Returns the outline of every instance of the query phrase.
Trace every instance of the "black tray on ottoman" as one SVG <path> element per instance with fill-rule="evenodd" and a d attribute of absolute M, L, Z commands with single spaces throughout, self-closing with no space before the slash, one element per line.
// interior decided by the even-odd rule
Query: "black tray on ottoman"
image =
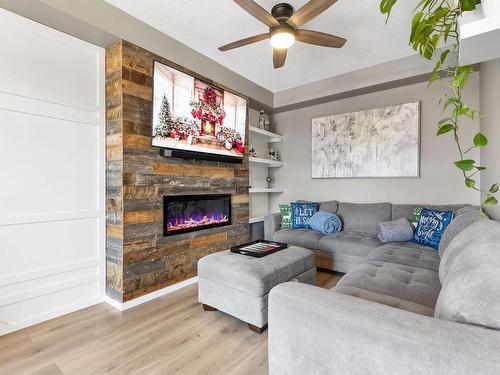
<path fill-rule="evenodd" d="M 256 240 L 240 245 L 231 247 L 230 250 L 231 252 L 258 258 L 260 258 L 276 252 L 288 248 L 288 244 L 274 241 L 260 240 Z"/>

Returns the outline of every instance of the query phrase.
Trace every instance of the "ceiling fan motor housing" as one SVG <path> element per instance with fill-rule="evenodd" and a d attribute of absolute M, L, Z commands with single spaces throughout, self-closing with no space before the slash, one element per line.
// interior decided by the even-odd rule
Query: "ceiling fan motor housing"
<path fill-rule="evenodd" d="M 271 11 L 272 16 L 279 22 L 282 23 L 286 22 L 292 15 L 294 10 L 293 11 L 293 7 L 289 4 L 285 3 L 279 3 L 274 6 Z"/>

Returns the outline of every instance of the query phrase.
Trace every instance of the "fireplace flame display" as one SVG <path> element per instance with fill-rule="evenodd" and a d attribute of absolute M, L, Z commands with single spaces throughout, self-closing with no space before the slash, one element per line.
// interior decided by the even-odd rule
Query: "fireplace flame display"
<path fill-rule="evenodd" d="M 164 236 L 198 230 L 231 224 L 230 207 L 230 195 L 210 195 L 196 196 L 189 195 L 185 196 L 168 196 L 164 197 Z"/>
<path fill-rule="evenodd" d="M 198 227 L 199 226 L 203 226 L 228 222 L 228 216 L 220 212 L 213 212 L 209 214 L 196 212 L 187 218 L 182 215 L 174 218 L 169 219 L 167 226 L 167 231 L 174 231 L 182 229 Z"/>

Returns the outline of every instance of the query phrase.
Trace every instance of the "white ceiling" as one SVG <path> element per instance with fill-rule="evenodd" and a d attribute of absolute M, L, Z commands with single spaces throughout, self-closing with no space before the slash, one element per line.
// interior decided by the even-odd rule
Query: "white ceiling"
<path fill-rule="evenodd" d="M 297 43 L 289 49 L 285 67 L 274 70 L 272 64 L 272 49 L 267 40 L 227 52 L 218 51 L 218 47 L 230 42 L 267 31 L 267 27 L 251 16 L 231 0 L 105 0 L 109 3 L 216 61 L 239 74 L 273 92 L 279 91 L 412 55 L 413 51 L 408 45 L 409 28 L 415 1 L 400 1 L 388 24 L 379 11 L 379 0 L 340 0 L 321 15 L 303 26 L 303 28 L 335 34 L 347 39 L 346 45 L 340 49 L 333 49 Z M 279 0 L 256 0 L 259 4 L 269 11 Z M 296 10 L 308 1 L 306 0 L 288 0 Z"/>

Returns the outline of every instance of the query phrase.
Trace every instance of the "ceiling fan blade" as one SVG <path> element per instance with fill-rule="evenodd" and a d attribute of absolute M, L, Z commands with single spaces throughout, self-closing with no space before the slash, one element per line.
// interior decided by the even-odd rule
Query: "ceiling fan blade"
<path fill-rule="evenodd" d="M 333 35 L 325 33 L 310 30 L 298 29 L 295 33 L 296 40 L 305 43 L 321 46 L 335 48 L 341 48 L 346 43 L 346 39 Z"/>
<path fill-rule="evenodd" d="M 282 67 L 285 63 L 287 53 L 287 49 L 280 49 L 274 48 L 273 51 L 273 64 L 275 69 Z"/>
<path fill-rule="evenodd" d="M 275 27 L 279 26 L 279 22 L 268 12 L 262 7 L 253 0 L 234 0 L 234 2 L 244 9 L 247 12 L 257 19 L 265 24 L 270 27 Z"/>
<path fill-rule="evenodd" d="M 338 0 L 311 0 L 303 6 L 288 19 L 287 23 L 296 28 L 302 25 L 311 20 L 317 16 L 322 13 L 336 2 Z"/>
<path fill-rule="evenodd" d="M 225 51 L 240 47 L 254 43 L 264 40 L 269 38 L 269 33 L 265 33 L 261 34 L 246 38 L 227 44 L 218 48 L 221 51 Z"/>

